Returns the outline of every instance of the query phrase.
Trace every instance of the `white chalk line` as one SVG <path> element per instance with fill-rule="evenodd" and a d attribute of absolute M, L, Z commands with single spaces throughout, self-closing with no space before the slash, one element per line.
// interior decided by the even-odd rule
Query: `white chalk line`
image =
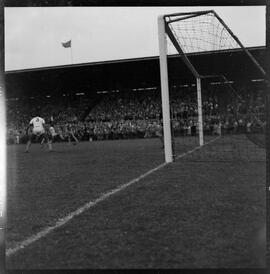
<path fill-rule="evenodd" d="M 42 238 L 46 236 L 53 231 L 69 222 L 73 218 L 81 214 L 90 208 L 105 200 L 111 196 L 123 190 L 129 186 L 136 183 L 142 179 L 169 164 L 165 162 L 150 170 L 136 178 L 114 189 L 102 194 L 102 195 L 93 201 L 88 202 L 81 207 L 62 218 L 59 218 L 56 223 L 52 226 L 46 227 L 39 232 L 33 235 L 18 243 L 12 248 L 8 248 L 6 251 L 6 255 L 7 257 L 28 246 Z M 182 158 L 187 155 L 203 147 L 204 146 L 199 146 L 189 151 L 184 153 L 177 156 L 176 159 Z M 206 145 L 215 141 L 218 137 L 213 140 L 203 145 Z"/>
<path fill-rule="evenodd" d="M 180 158 L 182 158 L 187 155 L 192 153 L 211 143 L 212 143 L 221 137 L 221 135 L 218 136 L 212 140 L 210 140 L 210 141 L 203 144 L 203 146 L 198 146 L 191 150 L 187 152 L 181 154 L 175 157 L 176 160 Z"/>

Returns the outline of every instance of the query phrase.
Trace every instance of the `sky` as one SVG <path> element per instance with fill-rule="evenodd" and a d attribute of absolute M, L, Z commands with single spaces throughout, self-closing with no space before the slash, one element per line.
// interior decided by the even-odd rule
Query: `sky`
<path fill-rule="evenodd" d="M 5 71 L 83 63 L 156 56 L 158 55 L 158 38 L 157 19 L 158 15 L 178 12 L 195 11 L 214 9 L 238 37 L 245 46 L 265 46 L 265 7 L 259 6 L 253 7 L 41 7 L 5 8 Z M 72 39 L 72 48 L 64 48 L 61 43 Z"/>

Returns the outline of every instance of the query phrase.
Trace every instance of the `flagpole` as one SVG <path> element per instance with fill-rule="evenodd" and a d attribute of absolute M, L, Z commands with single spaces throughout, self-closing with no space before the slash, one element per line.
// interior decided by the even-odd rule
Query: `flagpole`
<path fill-rule="evenodd" d="M 70 48 L 70 52 L 71 64 L 73 64 L 73 60 L 72 47 L 72 40 L 70 40 L 66 42 L 62 42 L 62 46 L 65 48 Z"/>
<path fill-rule="evenodd" d="M 72 49 L 72 44 L 70 47 L 71 60 L 71 64 L 73 64 L 73 60 Z"/>

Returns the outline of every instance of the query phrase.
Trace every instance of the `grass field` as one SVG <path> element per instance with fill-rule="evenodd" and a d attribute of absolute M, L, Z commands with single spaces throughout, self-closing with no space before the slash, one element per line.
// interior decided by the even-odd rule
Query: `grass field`
<path fill-rule="evenodd" d="M 199 150 L 194 151 L 194 155 L 199 152 L 201 157 L 193 157 L 191 153 L 168 165 L 162 165 L 164 157 L 159 140 L 154 139 L 86 142 L 73 147 L 63 143 L 54 144 L 55 151 L 51 153 L 41 150 L 40 145 L 33 145 L 29 154 L 23 153 L 24 145 L 8 146 L 7 215 L 7 256 L 6 261 L 8 269 L 123 268 L 235 268 L 264 267 L 263 229 L 265 222 L 265 162 L 261 151 L 260 160 L 248 161 L 233 160 L 217 161 L 211 152 L 215 149 L 215 141 Z M 193 146 L 190 141 L 188 146 L 181 146 L 183 140 L 177 139 L 177 154 L 189 151 Z M 202 155 L 208 155 L 207 161 L 202 160 Z M 149 175 L 139 177 L 149 171 Z"/>

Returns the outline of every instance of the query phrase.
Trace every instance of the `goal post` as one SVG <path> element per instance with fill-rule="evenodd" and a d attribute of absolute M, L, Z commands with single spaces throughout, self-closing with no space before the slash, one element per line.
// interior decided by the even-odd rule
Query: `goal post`
<path fill-rule="evenodd" d="M 197 77 L 196 80 L 197 97 L 198 113 L 198 118 L 199 136 L 199 144 L 201 147 L 204 143 L 203 128 L 203 123 L 202 108 L 202 104 L 201 87 L 201 78 L 199 77 Z"/>
<path fill-rule="evenodd" d="M 163 122 L 164 136 L 164 140 L 165 162 L 173 162 L 173 156 L 172 139 L 171 126 L 170 115 L 169 92 L 168 72 L 167 55 L 167 42 L 166 35 L 168 35 L 176 48 L 181 53 L 184 60 L 187 65 L 195 76 L 196 77 L 197 91 L 198 115 L 199 137 L 199 144 L 201 147 L 204 143 L 203 132 L 202 103 L 201 96 L 201 79 L 199 75 L 189 60 L 185 57 L 184 53 L 181 49 L 180 45 L 178 45 L 172 34 L 166 25 L 165 26 L 164 16 L 158 16 L 158 27 L 159 45 L 160 67 L 161 90 Z"/>
<path fill-rule="evenodd" d="M 165 29 L 165 24 L 163 16 L 159 16 L 158 19 L 159 44 L 160 62 L 160 68 L 161 88 L 162 110 L 163 123 L 164 141 L 165 161 L 168 163 L 173 161 L 172 141 L 171 126 L 170 115 L 169 92 L 168 74 L 167 55 L 167 43 Z"/>
<path fill-rule="evenodd" d="M 173 85 L 169 74 L 168 76 L 169 56 L 180 57 L 186 68 L 190 71 L 194 78 L 196 93 L 196 134 L 199 146 L 203 146 L 206 142 L 204 134 L 204 110 L 202 90 L 205 83 L 210 79 L 219 78 L 218 82 L 228 86 L 227 89 L 234 93 L 234 89 L 230 85 L 231 81 L 223 71 L 221 67 L 214 67 L 208 66 L 203 63 L 194 62 L 191 54 L 209 56 L 215 56 L 222 54 L 227 54 L 227 58 L 232 58 L 230 52 L 243 52 L 243 54 L 248 61 L 248 66 L 255 67 L 256 74 L 265 80 L 265 73 L 264 69 L 226 24 L 218 15 L 214 10 L 208 10 L 204 11 L 187 12 L 162 15 L 158 16 L 159 57 L 162 106 L 164 138 L 165 162 L 172 162 L 174 159 L 173 155 L 175 155 L 173 143 L 170 112 L 170 90 Z M 181 74 L 179 74 L 179 78 L 181 83 Z"/>

